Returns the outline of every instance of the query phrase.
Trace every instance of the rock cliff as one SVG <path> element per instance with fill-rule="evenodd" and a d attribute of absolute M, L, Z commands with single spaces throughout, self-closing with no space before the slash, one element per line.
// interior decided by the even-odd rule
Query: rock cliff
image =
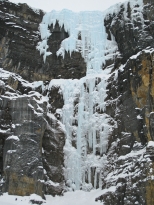
<path fill-rule="evenodd" d="M 23 196 L 35 193 L 45 198 L 45 194 L 60 195 L 64 192 L 79 189 L 87 191 L 98 188 L 102 189 L 102 195 L 95 199 L 106 205 L 130 205 L 135 204 L 146 205 L 154 205 L 154 199 L 153 194 L 154 184 L 153 180 L 154 174 L 154 85 L 154 0 L 133 1 L 117 5 L 102 14 L 94 15 L 101 17 L 100 24 L 96 24 L 90 34 L 86 32 L 91 26 L 85 28 L 77 33 L 77 48 L 72 51 L 69 41 L 74 42 L 71 37 L 75 35 L 66 22 L 62 22 L 61 17 L 66 11 L 53 20 L 47 24 L 45 20 L 49 15 L 40 10 L 35 10 L 24 4 L 14 4 L 8 1 L 0 1 L 0 137 L 0 193 L 6 192 L 10 194 Z M 99 30 L 100 34 L 105 35 L 103 39 L 106 43 L 105 47 L 94 38 L 99 33 L 94 30 L 102 24 L 105 31 Z M 42 55 L 47 51 L 38 49 L 42 42 L 47 42 L 43 48 L 53 53 L 43 59 Z M 50 34 L 46 39 L 41 32 L 42 25 L 47 25 L 47 30 Z M 98 69 L 99 61 L 96 51 L 100 51 L 101 67 Z M 87 21 L 94 19 L 91 13 Z M 70 16 L 75 14 L 67 12 Z"/>

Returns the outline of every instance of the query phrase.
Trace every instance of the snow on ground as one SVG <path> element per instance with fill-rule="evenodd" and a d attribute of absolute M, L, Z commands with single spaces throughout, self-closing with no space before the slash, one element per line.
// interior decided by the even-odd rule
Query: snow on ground
<path fill-rule="evenodd" d="M 85 204 L 92 205 L 98 205 L 103 203 L 101 202 L 95 202 L 95 198 L 96 198 L 102 194 L 102 190 L 98 190 L 100 189 L 96 190 L 92 190 L 91 192 L 86 192 L 78 190 L 79 191 L 72 192 L 68 192 L 64 194 L 65 195 L 61 197 L 59 196 L 55 196 L 55 197 L 47 195 L 46 198 L 46 200 L 44 200 L 39 196 L 35 194 L 33 194 L 30 196 L 24 196 L 24 197 L 13 195 L 8 195 L 8 193 L 4 193 L 1 197 L 0 195 L 0 204 L 3 205 L 29 205 L 31 204 L 30 200 L 41 201 L 42 201 L 42 205 L 82 205 L 87 205 Z M 34 205 L 36 204 L 35 202 Z"/>

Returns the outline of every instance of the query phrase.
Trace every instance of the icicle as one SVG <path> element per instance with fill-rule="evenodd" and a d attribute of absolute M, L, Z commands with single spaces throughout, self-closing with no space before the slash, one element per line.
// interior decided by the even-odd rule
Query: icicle
<path fill-rule="evenodd" d="M 93 154 L 97 153 L 96 152 L 96 130 L 94 128 L 92 134 L 93 132 Z"/>
<path fill-rule="evenodd" d="M 97 186 L 97 178 L 98 176 L 97 169 L 95 169 L 94 182 L 94 186 L 95 190 Z"/>

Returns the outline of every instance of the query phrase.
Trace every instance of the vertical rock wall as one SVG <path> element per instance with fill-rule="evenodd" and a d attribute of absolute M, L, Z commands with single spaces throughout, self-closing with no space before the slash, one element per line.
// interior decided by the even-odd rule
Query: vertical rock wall
<path fill-rule="evenodd" d="M 86 65 L 79 52 L 74 52 L 71 56 L 66 52 L 65 58 L 57 57 L 56 53 L 62 40 L 68 37 L 68 33 L 56 23 L 54 30 L 52 26 L 49 29 L 52 34 L 48 40 L 50 51 L 54 54 L 44 62 L 35 46 L 41 40 L 38 31 L 38 27 L 43 15 L 42 11 L 35 12 L 25 4 L 16 5 L 6 1 L 0 1 L 0 64 L 5 70 L 0 69 L 0 177 L 1 175 L 0 190 L 3 192 L 7 191 L 11 194 L 26 195 L 33 193 L 37 193 L 43 197 L 46 194 L 62 194 L 65 189 L 70 186 L 65 182 L 64 171 L 64 149 L 66 137 L 66 131 L 64 128 L 60 110 L 64 108 L 65 101 L 63 93 L 62 87 L 56 85 L 51 88 L 49 82 L 52 78 L 79 79 L 85 75 L 86 71 Z M 153 45 L 154 32 L 153 1 L 144 1 L 144 6 L 142 12 L 137 4 L 132 11 L 129 2 L 126 8 L 123 4 L 118 13 L 114 13 L 107 16 L 104 21 L 109 40 L 112 34 L 115 38 L 118 47 L 119 53 L 115 58 L 108 61 L 105 67 L 111 70 L 109 78 L 107 78 L 105 91 L 106 95 L 104 100 L 106 109 L 102 110 L 97 109 L 99 104 L 95 98 L 93 109 L 98 115 L 105 114 L 110 116 L 110 133 L 106 134 L 107 140 L 106 150 L 102 153 L 100 152 L 99 145 L 94 153 L 95 158 L 104 159 L 100 166 L 99 172 L 101 179 L 102 195 L 96 199 L 101 201 L 105 204 L 125 205 L 140 204 L 154 205 L 153 193 L 153 166 L 154 154 L 153 150 L 154 130 L 154 115 L 153 104 L 154 92 L 153 88 L 154 82 L 153 74 L 154 64 L 154 54 Z M 72 102 L 74 107 L 73 116 L 75 120 L 70 124 L 74 130 L 79 127 L 77 115 L 78 108 L 81 104 L 80 97 L 82 97 L 81 93 L 76 92 L 80 95 L 75 95 L 75 101 Z M 97 166 L 91 166 L 91 178 L 86 180 L 91 180 L 92 186 L 100 183 L 95 181 L 95 177 Z M 88 96 L 91 91 L 87 80 L 83 87 L 85 96 Z M 97 87 L 101 80 L 97 78 L 94 82 L 93 95 L 97 92 Z M 72 147 L 76 148 L 77 144 L 77 140 L 73 134 Z M 87 153 L 93 153 L 92 149 L 86 145 Z M 98 140 L 99 133 L 97 133 L 96 140 Z"/>

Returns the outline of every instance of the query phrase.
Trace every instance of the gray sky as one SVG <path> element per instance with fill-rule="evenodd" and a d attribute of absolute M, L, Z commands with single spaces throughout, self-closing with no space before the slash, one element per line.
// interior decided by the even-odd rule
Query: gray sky
<path fill-rule="evenodd" d="M 26 3 L 33 7 L 43 9 L 41 10 L 47 11 L 56 10 L 69 9 L 77 12 L 80 11 L 85 11 L 90 10 L 88 11 L 94 10 L 98 10 L 102 11 L 105 10 L 111 6 L 115 4 L 120 2 L 124 2 L 126 0 L 9 0 L 12 2 L 19 3 Z"/>

